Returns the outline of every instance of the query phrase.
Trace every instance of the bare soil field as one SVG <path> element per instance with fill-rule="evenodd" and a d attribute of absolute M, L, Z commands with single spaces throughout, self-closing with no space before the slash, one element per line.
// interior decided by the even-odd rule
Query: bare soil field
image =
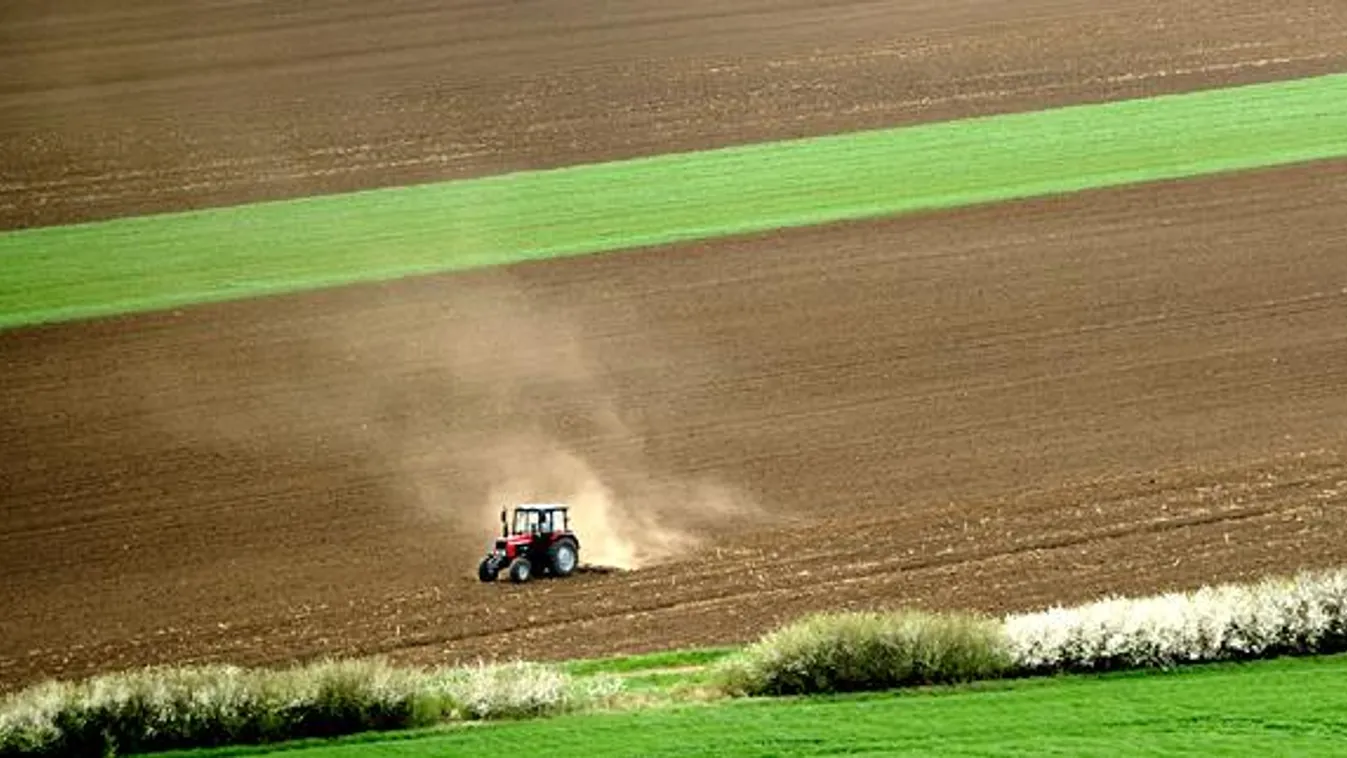
<path fill-rule="evenodd" d="M 1347 257 L 1347 164 L 1337 162 L 934 214 L 0 333 L 0 687 L 151 662 L 222 660 L 265 664 L 320 655 L 382 653 L 423 663 L 499 655 L 556 658 L 744 640 L 804 610 L 914 605 L 1000 611 L 1339 563 L 1347 556 Z M 1347 15 L 1327 4 L 1006 2 L 792 4 L 631 6 L 602 22 L 585 2 L 558 18 L 530 3 L 330 5 L 324 22 L 256 3 L 85 3 L 8 5 L 0 48 L 0 216 L 7 227 L 383 184 L 1347 69 Z M 472 575 L 499 503 L 564 496 L 578 507 L 587 556 L 645 568 L 525 586 L 480 586 Z"/>
<path fill-rule="evenodd" d="M 1003 610 L 1109 591 L 1138 591 L 1339 562 L 1345 557 L 1347 353 L 1346 165 L 1338 163 L 586 259 L 2 334 L 6 492 L 0 567 L 6 577 L 0 670 L 8 681 L 168 659 L 272 661 L 321 653 L 384 652 L 424 660 L 495 654 L 552 657 L 740 640 L 804 609 L 920 603 Z M 490 504 L 516 497 L 568 497 L 581 509 L 588 550 L 674 560 L 630 573 L 516 587 L 478 585 L 473 567 L 492 532 Z"/>
<path fill-rule="evenodd" d="M 199 0 L 10 0 L 0 14 L 0 229 L 459 177 L 764 140 L 1347 71 L 1347 6 L 1320 0 L 1190 0 L 1186 2 L 1066 0 L 753 0 L 502 2 L 471 0 L 332 0 L 323 3 Z"/>

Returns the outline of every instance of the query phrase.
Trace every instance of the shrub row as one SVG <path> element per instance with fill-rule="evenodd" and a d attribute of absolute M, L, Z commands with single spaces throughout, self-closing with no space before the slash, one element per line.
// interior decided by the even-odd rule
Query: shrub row
<path fill-rule="evenodd" d="M 997 623 L 973 616 L 910 612 L 888 613 L 817 614 L 770 634 L 719 665 L 716 678 L 722 689 L 730 695 L 781 695 L 872 690 L 927 684 L 951 683 L 996 677 L 1009 670 L 1012 664 Z"/>
<path fill-rule="evenodd" d="M 1245 585 L 1230 584 L 1139 599 L 1112 598 L 1073 608 L 1060 607 L 998 619 L 975 615 L 901 612 L 815 615 L 777 631 L 716 664 L 712 672 L 719 689 L 729 695 L 782 695 L 875 690 L 1013 676 L 1160 666 L 1294 654 L 1320 654 L 1347 650 L 1347 570 L 1312 572 Z M 223 666 L 160 668 L 100 676 L 80 682 L 45 682 L 0 701 L 0 756 L 102 756 L 168 749 L 257 743 L 427 725 L 444 721 L 533 717 L 606 704 L 621 691 L 620 679 L 612 676 L 573 678 L 556 667 L 527 663 L 440 669 L 398 668 L 377 660 L 326 662 L 274 671 Z"/>
<path fill-rule="evenodd" d="M 1001 677 L 1148 667 L 1167 667 L 1187 663 L 1340 652 L 1347 649 L 1347 570 L 1304 572 L 1291 578 L 1268 579 L 1251 585 L 1229 584 L 1138 599 L 1113 597 L 1074 608 L 1059 607 L 997 619 L 973 615 L 935 615 L 911 611 L 816 615 L 772 633 L 719 664 L 714 676 L 719 687 L 729 695 L 775 695 L 847 692 Z"/>
<path fill-rule="evenodd" d="M 1147 667 L 1167 667 L 1187 663 L 1253 659 L 1289 655 L 1326 654 L 1347 650 L 1347 570 L 1304 572 L 1289 578 L 1271 578 L 1247 585 L 1227 584 L 1137 599 L 1114 597 L 1074 608 L 1057 607 L 1041 612 L 1008 616 L 1003 623 L 1008 646 L 1021 674 L 1037 674 L 1070 671 L 1080 672 Z"/>
<path fill-rule="evenodd" d="M 48 681 L 7 697 L 0 706 L 0 756 L 106 756 L 156 750 L 259 743 L 429 725 L 443 721 L 513 718 L 553 714 L 597 703 L 615 694 L 621 682 L 613 677 L 572 678 L 553 667 L 527 663 L 431 670 L 394 667 L 376 659 L 320 663 L 274 671 L 223 666 L 159 668 L 99 676 L 77 683 Z"/>

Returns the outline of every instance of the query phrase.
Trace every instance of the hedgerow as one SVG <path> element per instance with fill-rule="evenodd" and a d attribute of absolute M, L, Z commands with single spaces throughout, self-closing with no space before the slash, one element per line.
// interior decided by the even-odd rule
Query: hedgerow
<path fill-rule="evenodd" d="M 452 720 L 508 719 L 553 714 L 601 703 L 617 692 L 621 681 L 613 677 L 572 678 L 556 667 L 527 663 L 436 669 L 399 668 L 377 660 L 328 661 L 276 671 L 221 665 L 190 667 L 158 667 L 94 677 L 81 682 L 52 682 L 36 685 L 6 698 L 0 706 L 0 756 L 107 756 L 166 749 L 261 743 L 429 725 Z"/>
<path fill-rule="evenodd" d="M 1325 654 L 1347 650 L 1347 570 L 1302 572 L 1293 577 L 1267 579 L 1250 585 L 1228 584 L 1137 599 L 1113 597 L 1073 608 L 1056 607 L 994 619 L 955 614 L 905 612 L 814 615 L 770 634 L 717 665 L 716 680 L 722 691 L 733 696 L 830 693 L 1003 677 L 1114 670 L 1293 655 Z"/>

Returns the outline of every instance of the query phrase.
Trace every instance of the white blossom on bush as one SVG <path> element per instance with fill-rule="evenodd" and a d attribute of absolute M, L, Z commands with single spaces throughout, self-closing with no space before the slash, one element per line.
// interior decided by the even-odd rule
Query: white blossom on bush
<path fill-rule="evenodd" d="M 1111 598 L 1072 608 L 1055 607 L 1040 612 L 1012 615 L 1005 618 L 1005 632 L 1015 664 L 1024 673 L 1097 670 L 1142 667 L 1167 667 L 1186 662 L 1230 660 L 1285 654 L 1306 654 L 1347 649 L 1347 570 L 1304 572 L 1289 579 L 1268 579 L 1249 585 L 1228 584 L 1137 599 Z"/>
<path fill-rule="evenodd" d="M 221 665 L 153 668 L 98 676 L 77 683 L 51 682 L 36 685 L 0 700 L 0 755 L 51 754 L 119 754 L 128 750 L 280 740 L 317 733 L 332 734 L 423 725 L 449 719 L 491 719 L 546 715 L 602 703 L 621 688 L 617 677 L 594 677 L 578 681 L 556 668 L 526 663 L 439 669 L 399 668 L 377 660 L 326 661 L 275 671 Z"/>

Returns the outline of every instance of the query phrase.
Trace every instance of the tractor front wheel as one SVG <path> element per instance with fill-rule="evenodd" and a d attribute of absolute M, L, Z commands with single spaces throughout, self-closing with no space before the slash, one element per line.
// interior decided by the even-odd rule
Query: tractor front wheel
<path fill-rule="evenodd" d="M 532 575 L 532 566 L 528 559 L 523 557 L 518 557 L 511 565 L 509 569 L 509 575 L 512 582 L 517 583 L 523 583 L 528 581 Z"/>
<path fill-rule="evenodd" d="M 498 576 L 498 566 L 490 556 L 483 559 L 479 565 L 479 578 L 481 582 L 487 583 L 496 581 Z"/>

